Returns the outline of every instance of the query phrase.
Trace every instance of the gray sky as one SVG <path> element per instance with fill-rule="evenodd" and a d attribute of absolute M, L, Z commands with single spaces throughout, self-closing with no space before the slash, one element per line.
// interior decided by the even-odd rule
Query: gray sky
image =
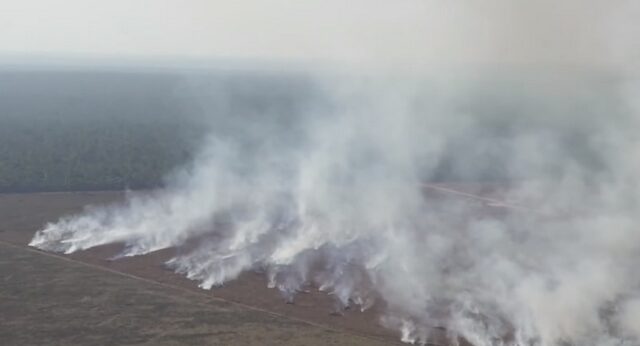
<path fill-rule="evenodd" d="M 237 0 L 231 1 L 209 0 L 5 0 L 0 3 L 0 56 L 29 56 L 205 59 L 209 58 L 347 62 L 361 64 L 382 64 L 413 65 L 451 63 L 488 63 L 606 65 L 627 59 L 631 54 L 626 49 L 638 33 L 627 26 L 640 13 L 631 11 L 633 0 L 460 0 L 456 1 L 434 0 Z"/>

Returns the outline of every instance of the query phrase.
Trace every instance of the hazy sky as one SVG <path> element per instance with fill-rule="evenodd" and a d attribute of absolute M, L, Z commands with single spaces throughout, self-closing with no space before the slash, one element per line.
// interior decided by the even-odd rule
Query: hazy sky
<path fill-rule="evenodd" d="M 45 56 L 143 58 L 230 58 L 281 60 L 317 60 L 411 64 L 460 62 L 485 63 L 503 62 L 514 63 L 608 64 L 625 58 L 627 42 L 638 34 L 625 24 L 632 23 L 633 15 L 629 15 L 632 0 L 447 0 L 307 0 L 303 1 L 285 0 L 99 0 L 9 0 L 0 2 L 0 56 Z"/>

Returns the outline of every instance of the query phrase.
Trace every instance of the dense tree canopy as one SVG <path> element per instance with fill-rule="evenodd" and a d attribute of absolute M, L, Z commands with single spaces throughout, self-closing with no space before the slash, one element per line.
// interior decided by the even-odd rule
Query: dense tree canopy
<path fill-rule="evenodd" d="M 226 136 L 243 130 L 237 124 L 264 128 L 277 119 L 286 124 L 287 120 L 304 101 L 305 97 L 299 97 L 309 89 L 300 85 L 301 79 L 264 75 L 183 70 L 144 71 L 72 70 L 16 70 L 0 66 L 0 192 L 99 190 L 151 188 L 160 185 L 167 173 L 192 159 L 207 133 L 214 131 Z M 270 120 L 262 116 L 266 111 L 276 115 Z M 233 121 L 239 117 L 247 121 Z"/>
<path fill-rule="evenodd" d="M 5 72 L 0 73 L 0 191 L 7 192 L 70 190 L 93 190 L 152 187 L 161 183 L 163 175 L 174 167 L 188 160 L 197 139 L 202 136 L 202 129 L 197 125 L 195 110 L 185 107 L 179 94 L 180 78 L 169 75 L 145 75 L 125 73 L 55 72 Z"/>

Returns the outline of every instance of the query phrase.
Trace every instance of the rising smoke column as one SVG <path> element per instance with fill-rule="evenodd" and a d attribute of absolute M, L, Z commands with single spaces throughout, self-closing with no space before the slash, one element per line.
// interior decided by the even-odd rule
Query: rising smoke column
<path fill-rule="evenodd" d="M 253 117 L 240 116 L 212 107 L 214 129 L 191 166 L 174 174 L 164 189 L 147 194 L 133 194 L 121 205 L 97 208 L 48 224 L 37 232 L 30 246 L 68 253 L 120 242 L 126 246 L 120 256 L 135 256 L 174 246 L 185 250 L 166 264 L 208 289 L 237 277 L 241 272 L 255 268 L 265 269 L 268 283 L 290 300 L 301 287 L 311 284 L 334 295 L 340 306 L 357 305 L 364 309 L 381 300 L 387 308 L 380 322 L 399 331 L 403 341 L 425 343 L 433 326 L 445 327 L 453 340 L 460 336 L 477 345 L 633 345 L 640 342 L 639 319 L 640 284 L 634 271 L 640 258 L 639 205 L 638 85 L 627 69 L 612 76 L 584 69 L 592 51 L 589 37 L 577 37 L 578 44 L 565 49 L 556 41 L 542 49 L 521 45 L 507 55 L 509 62 L 540 56 L 542 60 L 583 61 L 575 71 L 542 69 L 533 71 L 458 69 L 408 78 L 406 71 L 353 73 L 348 77 L 310 76 L 310 88 L 318 88 L 313 100 L 288 115 L 267 107 Z M 538 21 L 531 14 L 554 4 L 545 0 L 540 7 L 523 2 L 493 1 L 482 7 L 504 32 L 496 36 L 496 51 L 502 53 L 527 32 L 543 41 L 563 27 L 564 16 Z M 527 208 L 499 208 L 473 200 L 425 192 L 420 186 L 430 180 L 448 180 L 510 183 L 501 199 L 519 201 Z M 580 33 L 592 17 L 607 6 L 594 0 L 571 32 Z M 500 11 L 521 8 L 514 23 Z M 577 1 L 558 2 L 561 9 L 576 9 Z M 233 96 L 222 93 L 216 100 L 220 105 Z M 600 63 L 608 59 L 603 55 L 587 63 Z"/>
<path fill-rule="evenodd" d="M 306 115 L 294 117 L 280 127 L 248 127 L 229 137 L 214 133 L 191 168 L 180 173 L 165 189 L 148 194 L 132 194 L 124 204 L 95 209 L 48 224 L 37 233 L 30 245 L 49 250 L 70 253 L 105 244 L 125 243 L 121 256 L 135 256 L 170 247 L 180 247 L 197 238 L 197 245 L 166 264 L 208 289 L 233 279 L 246 270 L 265 267 L 269 286 L 278 288 L 289 300 L 302 286 L 310 284 L 333 293 L 341 306 L 355 304 L 367 309 L 377 299 L 383 300 L 389 309 L 381 322 L 402 331 L 404 341 L 426 342 L 431 327 L 444 325 L 452 336 L 462 336 L 477 345 L 493 345 L 499 341 L 515 345 L 555 345 L 565 342 L 582 345 L 606 345 L 638 338 L 633 321 L 639 285 L 633 274 L 638 255 L 636 160 L 625 153 L 636 153 L 634 114 L 630 108 L 600 119 L 600 111 L 612 109 L 608 100 L 597 100 L 603 109 L 594 106 L 590 94 L 557 99 L 538 90 L 537 102 L 546 102 L 541 109 L 559 113 L 578 106 L 592 106 L 591 111 L 580 114 L 580 119 L 590 119 L 586 126 L 572 125 L 564 130 L 555 118 L 550 126 L 534 116 L 520 124 L 506 118 L 497 120 L 498 128 L 515 127 L 499 139 L 482 135 L 496 120 L 458 113 L 449 107 L 450 97 L 430 96 L 415 92 L 417 86 L 386 79 L 378 84 L 368 80 L 339 91 L 334 88 L 348 82 L 331 83 L 332 101 Z M 533 208 L 504 213 L 473 201 L 423 193 L 420 186 L 445 158 L 455 167 L 469 168 L 469 160 L 487 160 L 486 148 L 470 155 L 469 149 L 494 146 L 508 159 L 494 162 L 507 166 L 507 179 L 520 178 L 505 198 L 529 201 Z M 588 154 L 574 154 L 564 141 L 576 134 L 587 136 L 582 144 L 594 146 Z M 522 116 L 539 109 L 527 109 L 527 102 L 519 101 Z M 286 133 L 297 127 L 301 134 Z"/>

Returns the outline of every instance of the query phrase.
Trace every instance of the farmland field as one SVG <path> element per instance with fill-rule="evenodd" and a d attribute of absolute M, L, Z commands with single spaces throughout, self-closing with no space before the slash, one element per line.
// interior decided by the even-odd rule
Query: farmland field
<path fill-rule="evenodd" d="M 268 289 L 260 274 L 249 274 L 227 286 L 209 291 L 198 289 L 196 284 L 166 270 L 162 265 L 162 259 L 168 254 L 162 253 L 121 261 L 108 261 L 108 255 L 114 248 L 101 248 L 71 256 L 58 256 L 31 249 L 26 246 L 34 231 L 46 221 L 55 220 L 58 216 L 80 210 L 86 204 L 100 204 L 121 199 L 123 194 L 115 192 L 84 192 L 80 193 L 17 194 L 0 195 L 0 309 L 0 339 L 3 345 L 62 345 L 81 344 L 104 345 L 337 345 L 372 345 L 395 344 L 397 337 L 380 329 L 373 314 L 354 313 L 343 316 L 332 316 L 331 299 L 321 294 L 302 295 L 295 305 L 285 304 L 276 291 Z"/>

